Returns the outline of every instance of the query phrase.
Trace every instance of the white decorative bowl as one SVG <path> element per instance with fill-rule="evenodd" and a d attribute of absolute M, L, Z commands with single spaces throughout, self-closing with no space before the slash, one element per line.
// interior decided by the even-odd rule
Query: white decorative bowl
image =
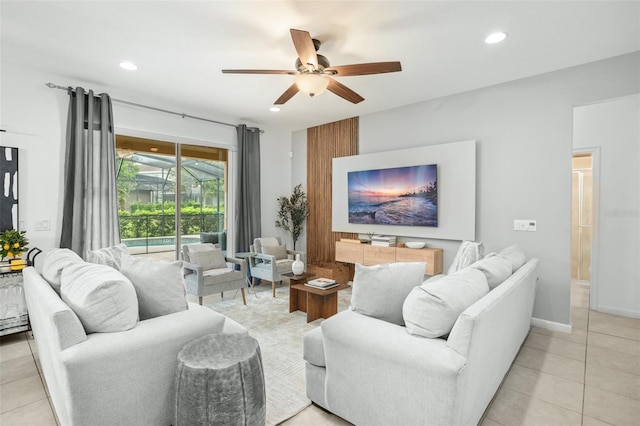
<path fill-rule="evenodd" d="M 423 242 L 405 242 L 405 246 L 412 249 L 421 249 L 425 247 L 425 243 Z"/>

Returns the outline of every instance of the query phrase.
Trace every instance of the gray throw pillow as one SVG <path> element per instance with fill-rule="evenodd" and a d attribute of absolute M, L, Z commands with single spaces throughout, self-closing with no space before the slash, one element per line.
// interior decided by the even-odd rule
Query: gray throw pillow
<path fill-rule="evenodd" d="M 86 260 L 89 262 L 109 266 L 115 269 L 120 270 L 122 255 L 126 255 L 129 254 L 128 248 L 125 244 L 121 243 L 117 245 L 87 252 Z"/>
<path fill-rule="evenodd" d="M 222 231 L 218 232 L 200 232 L 200 243 L 207 243 L 218 244 L 221 250 L 225 251 L 227 249 L 226 244 L 227 240 L 226 231 Z"/>
<path fill-rule="evenodd" d="M 289 257 L 288 256 L 285 245 L 278 245 L 276 246 L 263 246 L 262 249 L 262 253 L 266 255 L 270 255 L 275 256 L 275 259 L 278 260 L 286 259 Z"/>
<path fill-rule="evenodd" d="M 140 320 L 144 320 L 186 310 L 187 308 L 186 295 L 181 261 L 168 262 L 157 259 L 126 255 L 122 257 L 121 272 L 133 283 L 138 299 Z"/>
<path fill-rule="evenodd" d="M 219 240 L 219 234 L 215 232 L 201 232 L 200 235 L 200 241 L 201 243 L 205 243 L 218 244 Z"/>
<path fill-rule="evenodd" d="M 85 262 L 71 264 L 64 268 L 61 275 L 61 298 L 76 314 L 84 327 L 87 334 L 99 332 L 115 332 L 126 331 L 136 326 L 138 314 L 138 302 L 133 285 L 123 274 L 109 266 Z"/>
<path fill-rule="evenodd" d="M 371 266 L 355 265 L 355 273 L 352 292 L 351 309 L 359 313 L 399 325 L 404 325 L 402 310 L 404 300 L 413 288 L 420 285 L 424 278 L 426 263 L 422 262 L 403 262 L 399 263 L 383 264 Z"/>
<path fill-rule="evenodd" d="M 428 280 L 420 286 L 413 289 L 407 297 L 403 305 L 403 315 L 407 330 L 411 334 L 431 338 L 441 337 L 449 333 L 462 312 L 489 292 L 487 280 L 483 273 L 476 269 L 466 268 L 451 275 L 445 276 L 437 280 Z"/>
<path fill-rule="evenodd" d="M 216 248 L 216 249 L 209 251 L 191 252 L 189 256 L 190 260 L 190 263 L 195 264 L 201 266 L 205 270 L 224 268 L 227 268 L 226 260 L 222 251 Z"/>

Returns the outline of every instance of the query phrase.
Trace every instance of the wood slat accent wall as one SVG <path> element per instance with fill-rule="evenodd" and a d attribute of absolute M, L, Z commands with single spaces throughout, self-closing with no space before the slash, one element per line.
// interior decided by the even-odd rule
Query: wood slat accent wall
<path fill-rule="evenodd" d="M 331 217 L 332 213 L 332 158 L 356 155 L 358 151 L 358 131 L 359 121 L 358 117 L 348 119 L 307 129 L 307 188 L 308 202 L 310 213 L 306 223 L 307 263 L 317 265 L 335 261 L 335 242 L 343 238 L 357 238 L 357 234 L 349 233 L 332 233 Z"/>

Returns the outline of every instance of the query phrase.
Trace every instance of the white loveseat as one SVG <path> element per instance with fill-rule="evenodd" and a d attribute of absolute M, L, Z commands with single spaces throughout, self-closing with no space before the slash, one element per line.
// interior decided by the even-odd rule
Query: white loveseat
<path fill-rule="evenodd" d="M 328 319 L 304 337 L 304 357 L 306 361 L 306 382 L 307 396 L 318 405 L 357 425 L 477 425 L 529 332 L 535 293 L 537 259 L 530 259 L 501 283 L 462 312 L 457 318 L 449 334 L 441 338 L 427 338 L 410 334 L 406 327 L 348 310 L 342 312 Z"/>
<path fill-rule="evenodd" d="M 23 270 L 25 294 L 34 337 L 43 374 L 58 418 L 62 426 L 81 425 L 171 425 L 174 421 L 175 393 L 175 373 L 178 353 L 185 344 L 201 336 L 212 333 L 246 333 L 246 329 L 230 319 L 205 307 L 190 302 L 186 310 L 136 322 L 134 327 L 125 331 L 87 333 L 79 317 L 34 267 Z"/>

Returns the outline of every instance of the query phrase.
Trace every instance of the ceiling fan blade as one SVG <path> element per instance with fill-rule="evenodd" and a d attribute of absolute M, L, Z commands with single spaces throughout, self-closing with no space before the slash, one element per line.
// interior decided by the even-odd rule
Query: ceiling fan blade
<path fill-rule="evenodd" d="M 398 72 L 402 70 L 400 62 L 396 61 L 394 62 L 383 62 L 367 63 L 337 66 L 332 66 L 323 70 L 326 72 L 335 72 L 335 76 L 348 76 L 365 75 L 385 73 Z"/>
<path fill-rule="evenodd" d="M 304 64 L 309 64 L 313 65 L 314 69 L 318 69 L 318 61 L 315 46 L 309 32 L 295 29 L 290 29 L 291 36 L 300 61 Z"/>
<path fill-rule="evenodd" d="M 327 89 L 328 90 L 350 102 L 357 104 L 365 99 L 352 90 L 332 78 L 328 78 L 329 82 Z"/>
<path fill-rule="evenodd" d="M 223 73 L 227 73 L 250 74 L 278 74 L 293 75 L 297 75 L 299 72 L 292 70 L 271 70 L 249 69 L 226 69 L 221 71 Z"/>
<path fill-rule="evenodd" d="M 297 94 L 299 90 L 296 84 L 297 83 L 294 83 L 275 101 L 274 105 L 281 105 L 285 103 L 289 100 L 296 94 Z"/>

